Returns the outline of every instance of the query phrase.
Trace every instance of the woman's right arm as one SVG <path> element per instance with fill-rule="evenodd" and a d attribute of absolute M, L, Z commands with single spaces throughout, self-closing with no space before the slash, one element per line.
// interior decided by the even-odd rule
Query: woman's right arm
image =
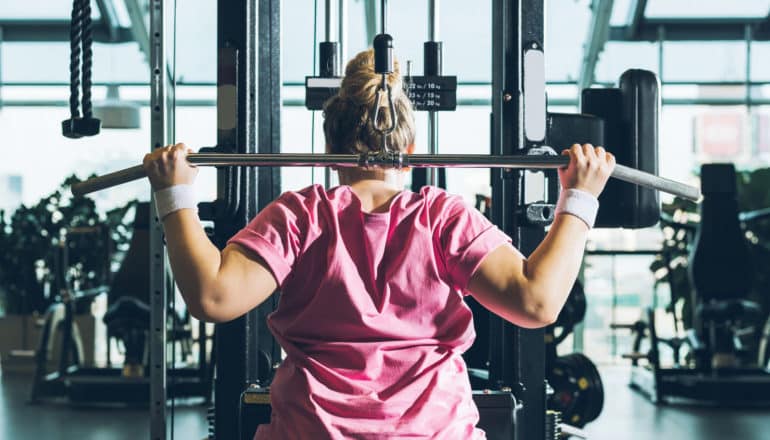
<path fill-rule="evenodd" d="M 582 220 L 572 215 L 557 215 L 545 238 L 529 257 L 525 258 L 511 246 L 500 246 L 485 257 L 470 279 L 468 290 L 486 308 L 510 322 L 523 327 L 534 328 L 545 326 L 555 321 L 577 277 L 582 260 L 589 226 Z M 615 163 L 614 157 L 600 147 L 595 148 L 590 145 L 575 145 L 563 154 L 570 154 L 570 165 L 565 169 L 558 170 L 563 189 L 579 189 L 598 197 L 607 182 Z"/>

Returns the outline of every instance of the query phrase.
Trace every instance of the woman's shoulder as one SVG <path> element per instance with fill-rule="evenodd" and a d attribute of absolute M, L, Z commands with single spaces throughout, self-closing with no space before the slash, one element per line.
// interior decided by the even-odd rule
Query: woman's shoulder
<path fill-rule="evenodd" d="M 315 210 L 317 206 L 325 197 L 325 191 L 323 186 L 315 184 L 300 189 L 284 191 L 275 199 L 270 203 L 273 207 L 291 211 L 297 214 L 303 212 L 307 212 Z"/>
<path fill-rule="evenodd" d="M 455 212 L 459 210 L 467 209 L 468 206 L 461 196 L 451 193 L 444 189 L 433 186 L 425 186 L 419 191 L 426 204 L 431 209 L 446 214 L 451 212 Z"/>
<path fill-rule="evenodd" d="M 297 202 L 304 203 L 326 197 L 326 191 L 322 185 L 317 184 L 313 184 L 303 188 L 294 190 L 287 190 L 281 193 L 279 197 L 274 201 L 279 202 Z"/>

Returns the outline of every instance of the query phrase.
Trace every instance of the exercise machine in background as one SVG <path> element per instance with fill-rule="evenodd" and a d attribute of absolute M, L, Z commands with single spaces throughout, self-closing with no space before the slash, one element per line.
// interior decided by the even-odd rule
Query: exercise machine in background
<path fill-rule="evenodd" d="M 103 271 L 108 275 L 108 285 L 81 290 L 74 287 L 67 273 L 77 262 L 69 255 L 79 250 L 72 244 L 89 247 L 101 243 L 109 243 L 110 239 L 99 237 L 110 232 L 106 226 L 83 228 L 68 231 L 67 238 L 60 241 L 59 254 L 53 271 L 58 279 L 55 285 L 61 300 L 53 304 L 46 314 L 44 327 L 36 354 L 36 370 L 30 397 L 31 402 L 37 403 L 63 397 L 73 403 L 102 404 L 147 404 L 150 388 L 147 336 L 150 318 L 148 279 L 146 263 L 149 259 L 149 203 L 136 203 L 134 223 L 130 244 L 117 272 L 111 274 L 108 266 Z M 189 314 L 171 309 L 167 314 L 169 319 L 171 350 L 180 350 L 180 362 L 191 359 L 193 343 L 199 345 L 199 357 L 194 365 L 178 365 L 169 371 L 169 394 L 173 397 L 198 397 L 207 402 L 211 399 L 212 379 L 205 324 L 199 323 L 198 338 L 193 338 Z M 74 318 L 75 314 L 90 311 L 91 304 L 97 296 L 107 293 L 108 307 L 103 319 L 107 327 L 107 366 L 84 365 L 79 333 Z M 61 342 L 57 369 L 49 372 L 49 361 L 55 335 L 60 335 Z M 112 366 L 111 349 L 113 338 L 123 346 L 124 362 L 122 366 Z M 104 258 L 105 265 L 109 266 L 109 251 Z"/>
<path fill-rule="evenodd" d="M 684 401 L 723 405 L 740 405 L 749 404 L 770 405 L 770 374 L 763 348 L 767 346 L 767 309 L 749 297 L 758 274 L 763 268 L 756 265 L 742 223 L 746 225 L 765 217 L 768 212 L 739 213 L 736 193 L 737 177 L 733 164 L 704 164 L 701 169 L 701 184 L 703 195 L 699 222 L 683 220 L 667 215 L 662 216 L 661 226 L 669 231 L 661 258 L 665 263 L 672 294 L 689 297 L 684 310 L 678 315 L 674 308 L 675 335 L 661 338 L 656 321 L 657 315 L 654 308 L 649 308 L 644 319 L 633 324 L 613 326 L 632 330 L 634 336 L 632 351 L 624 356 L 632 360 L 631 386 L 657 403 Z M 661 356 L 666 351 L 672 352 L 673 366 L 665 366 Z M 674 275 L 687 268 L 687 279 L 681 280 Z M 769 292 L 759 292 L 766 298 Z"/>

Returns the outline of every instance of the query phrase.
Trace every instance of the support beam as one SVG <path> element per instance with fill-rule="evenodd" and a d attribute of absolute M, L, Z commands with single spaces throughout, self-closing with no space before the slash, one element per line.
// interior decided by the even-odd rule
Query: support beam
<path fill-rule="evenodd" d="M 0 25 L 4 30 L 4 41 L 9 42 L 68 42 L 70 38 L 70 20 L 0 20 Z M 131 29 L 119 27 L 113 31 L 109 31 L 102 18 L 92 22 L 94 41 L 106 43 L 122 43 L 134 41 Z"/>
<path fill-rule="evenodd" d="M 151 200 L 149 248 L 151 257 L 148 263 L 150 296 L 150 320 L 148 332 L 150 375 L 149 393 L 150 423 L 150 438 L 154 440 L 165 440 L 167 436 L 167 405 L 168 399 L 167 384 L 167 319 L 169 284 L 169 276 L 162 224 L 155 211 L 154 194 L 151 194 Z M 163 0 L 152 0 L 153 8 L 151 9 L 150 24 L 154 37 L 150 59 L 151 83 L 151 150 L 166 145 L 175 138 L 174 127 L 174 83 L 163 73 L 168 63 L 168 42 L 164 39 L 169 12 L 164 6 Z"/>
<path fill-rule="evenodd" d="M 140 50 L 149 60 L 150 52 L 150 45 L 149 34 L 144 19 L 144 12 L 139 4 L 137 0 L 125 0 L 125 5 L 131 21 L 131 30 L 132 40 L 136 41 L 139 46 Z M 173 20 L 177 20 L 175 16 Z M 175 34 L 172 38 L 176 38 Z"/>
<path fill-rule="evenodd" d="M 770 41 L 770 22 L 766 17 L 760 18 L 743 18 L 733 19 L 729 18 L 687 19 L 657 19 L 644 19 L 639 25 L 638 30 L 631 32 L 628 26 L 612 26 L 609 30 L 609 41 L 648 41 L 653 42 L 658 41 L 660 28 L 664 33 L 666 41 L 744 41 L 746 25 L 753 26 L 755 30 L 753 37 L 755 41 Z"/>
<path fill-rule="evenodd" d="M 639 28 L 645 20 L 644 14 L 645 12 L 648 0 L 633 0 L 629 7 L 629 16 L 627 22 L 627 39 L 632 40 L 637 35 Z"/>
<path fill-rule="evenodd" d="M 96 0 L 97 7 L 100 13 L 101 21 L 104 25 L 108 34 L 113 41 L 117 39 L 120 26 L 114 6 L 113 0 Z"/>
<path fill-rule="evenodd" d="M 599 56 L 603 50 L 608 38 L 610 23 L 614 2 L 614 0 L 593 0 L 591 6 L 592 12 L 592 18 L 585 44 L 584 45 L 584 53 L 578 83 L 578 90 L 590 87 L 594 80 L 595 69 Z"/>
<path fill-rule="evenodd" d="M 533 146 L 526 138 L 524 129 L 526 93 L 524 82 L 524 62 L 525 50 L 542 50 L 544 38 L 544 0 L 492 0 L 492 116 L 491 155 L 527 155 L 527 150 Z M 516 439 L 545 439 L 545 433 L 545 335 L 542 329 L 530 330 L 514 326 L 491 314 L 489 320 L 490 349 L 489 364 L 489 387 L 513 392 L 517 399 L 525 402 L 517 417 L 527 423 L 516 423 Z M 512 238 L 513 244 L 525 255 L 529 255 L 545 236 L 544 228 L 522 224 L 515 212 L 526 203 L 525 173 L 519 170 L 491 170 L 492 197 L 491 218 L 498 227 Z M 544 77 L 539 80 L 530 77 L 527 82 L 545 81 Z"/>

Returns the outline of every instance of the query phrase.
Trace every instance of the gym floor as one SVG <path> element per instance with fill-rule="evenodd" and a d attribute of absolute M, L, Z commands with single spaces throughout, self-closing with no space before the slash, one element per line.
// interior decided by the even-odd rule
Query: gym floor
<path fill-rule="evenodd" d="M 587 427 L 590 440 L 640 439 L 713 440 L 729 438 L 744 440 L 759 440 L 769 438 L 770 424 L 770 409 L 735 409 L 682 406 L 655 406 L 627 387 L 628 369 L 624 367 L 608 367 L 601 370 L 607 398 L 601 418 Z M 149 437 L 146 409 L 72 407 L 60 404 L 33 406 L 26 403 L 23 397 L 28 394 L 30 381 L 28 376 L 6 374 L 0 376 L 0 440 L 51 439 L 106 440 L 132 440 Z M 189 405 L 176 408 L 174 438 L 189 440 L 205 439 L 207 433 L 206 408 L 201 405 Z"/>

